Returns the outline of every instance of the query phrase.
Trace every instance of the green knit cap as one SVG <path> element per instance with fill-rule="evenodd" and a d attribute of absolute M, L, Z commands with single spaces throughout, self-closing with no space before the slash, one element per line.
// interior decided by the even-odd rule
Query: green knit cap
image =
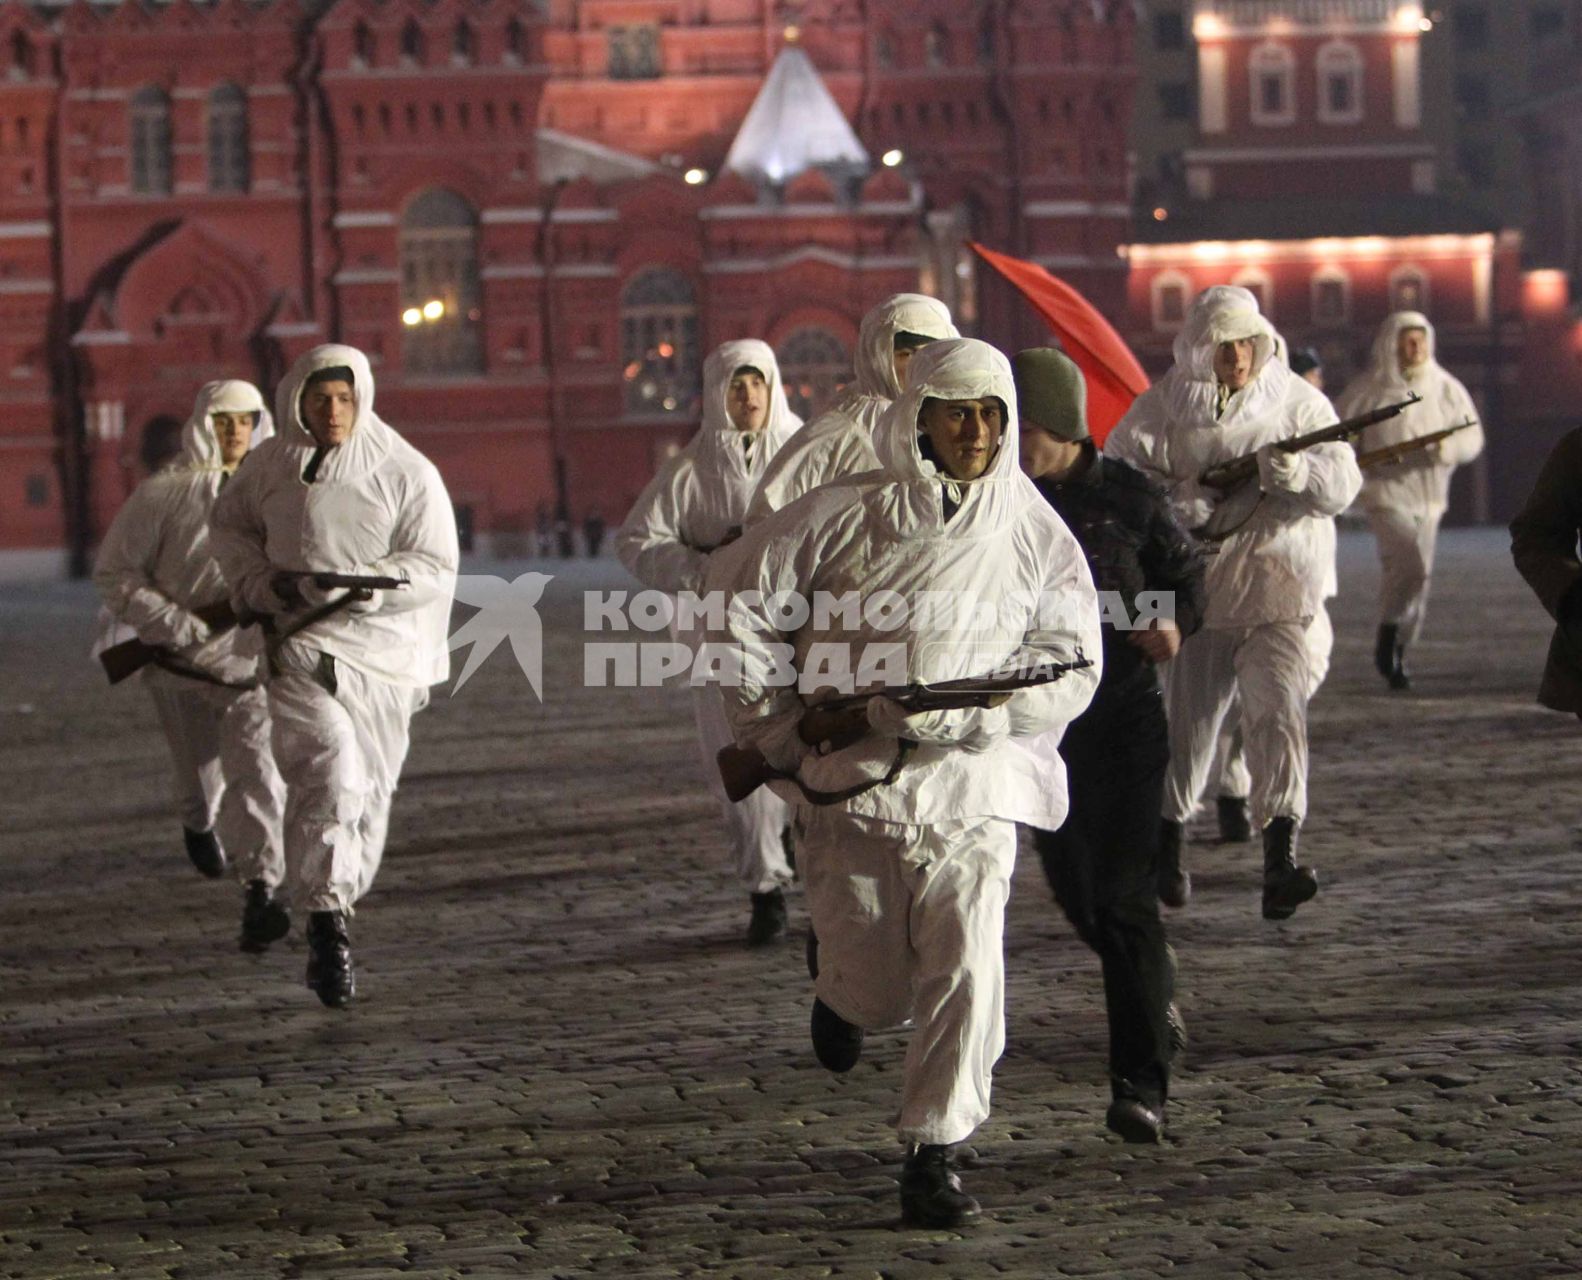
<path fill-rule="evenodd" d="M 1058 439 L 1074 442 L 1089 438 L 1086 413 L 1087 395 L 1085 381 L 1078 367 L 1062 352 L 1049 348 L 1034 348 L 1021 351 L 1012 360 L 1020 419 L 1045 431 Z"/>

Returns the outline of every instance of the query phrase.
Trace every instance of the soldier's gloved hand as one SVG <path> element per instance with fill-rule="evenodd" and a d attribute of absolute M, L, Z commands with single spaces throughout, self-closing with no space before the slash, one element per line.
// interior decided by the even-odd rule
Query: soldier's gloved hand
<path fill-rule="evenodd" d="M 1266 493 L 1300 493 L 1306 489 L 1309 476 L 1309 462 L 1304 452 L 1287 452 L 1273 444 L 1264 446 L 1258 450 L 1259 486 Z"/>
<path fill-rule="evenodd" d="M 1176 485 L 1170 495 L 1171 505 L 1184 527 L 1191 531 L 1199 529 L 1209 520 L 1219 499 L 1220 494 L 1190 477 Z"/>
<path fill-rule="evenodd" d="M 203 644 L 212 636 L 211 627 L 195 614 L 185 610 L 179 610 L 169 621 L 170 643 L 177 648 L 187 648 Z"/>

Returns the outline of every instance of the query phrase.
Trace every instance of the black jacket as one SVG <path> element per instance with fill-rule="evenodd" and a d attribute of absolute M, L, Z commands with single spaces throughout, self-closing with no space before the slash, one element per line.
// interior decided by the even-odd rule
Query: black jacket
<path fill-rule="evenodd" d="M 1513 558 L 1518 569 L 1556 622 L 1538 698 L 1541 705 L 1582 716 L 1582 563 L 1578 557 L 1578 542 L 1582 529 L 1582 430 L 1575 430 L 1562 438 L 1547 460 L 1523 510 L 1511 524 Z"/>
<path fill-rule="evenodd" d="M 1128 618 L 1135 616 L 1137 596 L 1144 592 L 1175 592 L 1175 623 L 1185 637 L 1200 627 L 1206 602 L 1203 550 L 1174 517 L 1163 492 L 1134 468 L 1100 454 L 1090 441 L 1085 444 L 1084 465 L 1075 476 L 1058 482 L 1040 478 L 1035 485 L 1072 531 L 1086 555 L 1097 591 L 1111 594 L 1103 627 L 1105 669 L 1102 684 L 1115 686 L 1151 669 L 1138 649 L 1111 622 L 1118 597 Z"/>

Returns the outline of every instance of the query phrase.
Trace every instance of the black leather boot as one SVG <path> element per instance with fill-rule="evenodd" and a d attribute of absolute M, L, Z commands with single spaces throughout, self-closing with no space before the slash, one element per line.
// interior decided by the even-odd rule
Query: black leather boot
<path fill-rule="evenodd" d="M 1217 818 L 1221 843 L 1250 843 L 1253 836 L 1248 798 L 1239 796 L 1221 795 L 1216 800 Z"/>
<path fill-rule="evenodd" d="M 925 1144 L 914 1147 L 908 1154 L 900 1180 L 900 1194 L 903 1225 L 940 1229 L 957 1227 L 981 1216 L 981 1207 L 975 1199 L 963 1191 L 959 1178 L 950 1167 L 950 1146 Z"/>
<path fill-rule="evenodd" d="M 1167 819 L 1161 821 L 1156 878 L 1157 896 L 1166 907 L 1183 908 L 1191 897 L 1190 876 L 1182 865 L 1183 824 Z"/>
<path fill-rule="evenodd" d="M 272 890 L 262 880 L 252 880 L 246 886 L 242 918 L 240 947 L 244 952 L 261 953 L 267 950 L 270 944 L 286 936 L 290 928 L 290 916 L 285 906 L 274 895 Z"/>
<path fill-rule="evenodd" d="M 1375 662 L 1376 669 L 1387 681 L 1392 689 L 1401 690 L 1410 688 L 1410 681 L 1404 666 L 1404 643 L 1399 640 L 1399 627 L 1395 624 L 1380 624 L 1376 637 Z"/>
<path fill-rule="evenodd" d="M 336 1008 L 350 1004 L 355 996 L 355 978 L 350 950 L 348 924 L 345 914 L 338 911 L 316 911 L 311 913 L 306 931 L 310 950 L 307 972 L 307 985 L 314 990 L 323 1004 Z"/>
<path fill-rule="evenodd" d="M 812 1009 L 810 1030 L 816 1057 L 822 1066 L 834 1073 L 844 1073 L 852 1069 L 860 1059 L 866 1032 L 860 1027 L 847 1021 L 816 997 Z"/>
<path fill-rule="evenodd" d="M 1164 1108 L 1162 1104 L 1151 1105 L 1133 1096 L 1117 1096 L 1112 1101 L 1106 1115 L 1106 1127 L 1129 1143 L 1156 1144 L 1162 1140 L 1164 1128 Z"/>
<path fill-rule="evenodd" d="M 1295 818 L 1278 816 L 1263 829 L 1264 867 L 1262 914 L 1267 920 L 1282 920 L 1292 917 L 1297 907 L 1313 898 L 1318 890 L 1317 873 L 1313 868 L 1296 864 L 1297 828 Z"/>
<path fill-rule="evenodd" d="M 819 972 L 819 942 L 810 924 L 806 935 L 805 952 L 806 966 L 811 979 L 816 980 Z"/>
<path fill-rule="evenodd" d="M 183 827 L 184 844 L 190 861 L 204 877 L 214 879 L 223 877 L 227 868 L 227 860 L 218 839 L 212 831 L 199 832 Z"/>
<path fill-rule="evenodd" d="M 786 935 L 788 927 L 788 915 L 783 891 L 777 888 L 765 893 L 751 893 L 752 913 L 746 936 L 748 947 L 761 947 L 774 943 Z"/>

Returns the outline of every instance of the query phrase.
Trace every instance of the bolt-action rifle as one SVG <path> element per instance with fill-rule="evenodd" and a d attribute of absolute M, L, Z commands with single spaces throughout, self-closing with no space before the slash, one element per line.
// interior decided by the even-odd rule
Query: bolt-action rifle
<path fill-rule="evenodd" d="M 1265 495 L 1258 485 L 1258 455 L 1256 451 L 1207 468 L 1199 477 L 1201 485 L 1221 491 L 1222 495 L 1209 518 L 1195 533 L 1201 539 L 1211 542 L 1221 541 L 1238 530 L 1250 520 Z M 1326 443 L 1351 440 L 1373 425 L 1394 417 L 1422 400 L 1418 394 L 1412 392 L 1407 399 L 1278 443 L 1274 446 L 1286 453 L 1295 453 Z"/>
<path fill-rule="evenodd" d="M 1069 663 L 1043 663 L 1034 668 L 929 684 L 914 683 L 836 697 L 817 704 L 805 713 L 801 734 L 806 741 L 827 742 L 833 750 L 850 746 L 866 734 L 866 724 L 842 732 L 824 732 L 820 724 L 842 713 L 865 705 L 872 697 L 887 697 L 914 713 L 1003 705 L 1017 690 L 1037 687 L 1057 681 L 1070 671 L 1088 668 L 1093 664 L 1080 653 Z M 774 769 L 757 749 L 729 745 L 717 752 L 716 761 L 727 796 L 738 804 L 770 780 L 794 781 L 810 803 L 822 805 L 837 803 L 894 780 L 915 743 L 903 739 L 894 765 L 886 777 L 862 783 L 845 791 L 829 793 L 811 790 L 793 775 Z"/>
<path fill-rule="evenodd" d="M 1432 446 L 1463 430 L 1479 425 L 1476 419 L 1469 419 L 1451 427 L 1381 447 L 1358 455 L 1357 461 L 1360 468 L 1367 469 L 1397 463 L 1414 453 Z"/>
<path fill-rule="evenodd" d="M 337 609 L 352 601 L 369 599 L 373 590 L 402 588 L 410 584 L 406 578 L 311 571 L 281 571 L 272 577 L 272 587 L 284 598 L 301 598 L 296 584 L 309 579 L 322 590 L 345 590 L 347 594 L 333 601 Z M 148 665 L 168 658 L 172 651 L 134 638 L 109 647 L 100 653 L 100 660 L 112 685 L 118 684 Z M 267 616 L 249 613 L 238 615 L 226 599 L 195 607 L 191 612 L 217 633 L 264 622 Z"/>

